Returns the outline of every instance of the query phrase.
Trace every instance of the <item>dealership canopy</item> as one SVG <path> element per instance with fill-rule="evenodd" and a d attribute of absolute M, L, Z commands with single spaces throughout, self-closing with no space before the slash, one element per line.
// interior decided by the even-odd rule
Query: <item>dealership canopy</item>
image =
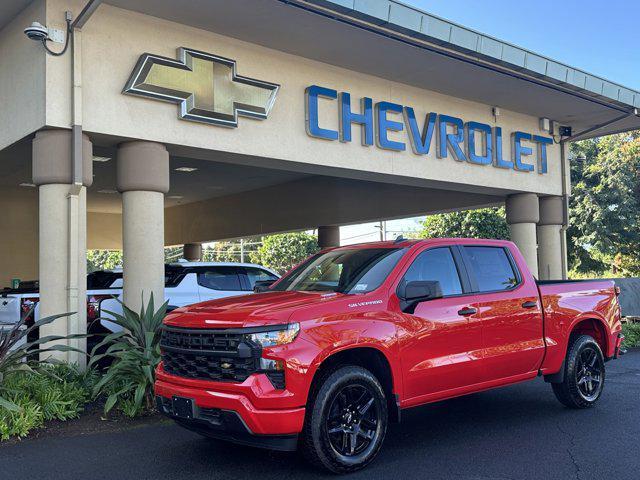
<path fill-rule="evenodd" d="M 532 270 L 542 279 L 566 277 L 567 206 L 570 193 L 568 144 L 575 140 L 640 129 L 640 92 L 394 1 L 378 0 L 181 0 L 31 0 L 10 0 L 0 3 L 0 198 L 3 202 L 0 281 L 4 287 L 14 280 L 40 280 L 40 313 L 80 312 L 45 334 L 84 330 L 86 249 L 124 249 L 124 302 L 137 308 L 144 293 L 163 296 L 163 246 L 186 245 L 185 252 L 199 252 L 198 243 L 306 229 L 317 230 L 321 247 L 338 244 L 341 225 L 505 204 L 511 235 Z M 45 43 L 29 40 L 23 30 L 35 21 L 47 27 L 49 38 Z M 74 42 L 67 42 L 67 11 Z"/>

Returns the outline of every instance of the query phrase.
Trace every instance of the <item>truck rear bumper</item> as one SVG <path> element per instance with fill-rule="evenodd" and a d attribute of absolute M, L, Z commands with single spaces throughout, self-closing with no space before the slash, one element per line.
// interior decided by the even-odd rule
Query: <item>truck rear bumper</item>
<path fill-rule="evenodd" d="M 281 450 L 295 450 L 297 442 L 297 434 L 302 430 L 305 412 L 305 407 L 280 409 L 272 408 L 257 408 L 241 389 L 237 392 L 230 391 L 228 384 L 218 386 L 218 382 L 201 382 L 197 387 L 171 382 L 172 377 L 163 372 L 159 374 L 155 384 L 156 401 L 159 411 L 173 419 L 182 426 L 204 435 L 249 445 Z M 186 399 L 190 401 L 186 412 L 173 406 Z"/>

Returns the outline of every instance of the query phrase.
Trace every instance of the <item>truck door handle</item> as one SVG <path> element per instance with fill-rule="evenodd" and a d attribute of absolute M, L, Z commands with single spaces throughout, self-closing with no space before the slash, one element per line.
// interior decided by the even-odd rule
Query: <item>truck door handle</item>
<path fill-rule="evenodd" d="M 536 301 L 526 301 L 528 302 L 524 302 L 522 305 L 523 308 L 534 308 L 538 305 Z"/>
<path fill-rule="evenodd" d="M 468 316 L 477 313 L 477 311 L 475 308 L 467 307 L 468 308 L 464 308 L 458 311 L 458 315 L 463 316 Z"/>

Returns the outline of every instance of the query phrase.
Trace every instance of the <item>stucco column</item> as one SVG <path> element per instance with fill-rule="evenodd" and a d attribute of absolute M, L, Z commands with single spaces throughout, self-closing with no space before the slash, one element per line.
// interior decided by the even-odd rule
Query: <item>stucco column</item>
<path fill-rule="evenodd" d="M 562 227 L 564 218 L 563 213 L 563 201 L 562 197 L 556 196 L 541 197 L 539 201 L 540 217 L 537 228 L 538 240 L 539 274 L 541 280 L 561 280 L 564 276 L 562 254 Z"/>
<path fill-rule="evenodd" d="M 506 217 L 510 232 L 512 241 L 518 246 L 530 270 L 534 276 L 538 276 L 537 242 L 536 235 L 536 225 L 539 220 L 539 204 L 537 195 L 528 193 L 510 195 L 506 201 Z"/>
<path fill-rule="evenodd" d="M 40 327 L 40 336 L 78 334 L 86 334 L 86 187 L 92 184 L 92 144 L 87 136 L 83 134 L 82 145 L 83 176 L 82 184 L 72 185 L 72 136 L 69 130 L 45 130 L 37 133 L 32 143 L 32 175 L 34 184 L 38 185 L 39 201 L 39 318 L 73 311 L 69 317 L 60 318 L 50 324 Z M 77 363 L 82 369 L 85 365 L 85 355 L 75 352 L 46 352 L 41 356 Z M 52 342 L 57 344 L 66 343 L 80 350 L 86 350 L 86 338 L 64 342 L 60 341 Z"/>
<path fill-rule="evenodd" d="M 339 226 L 318 226 L 318 244 L 321 249 L 340 246 L 340 233 Z"/>
<path fill-rule="evenodd" d="M 202 243 L 188 243 L 183 245 L 183 258 L 188 261 L 197 262 L 202 260 Z"/>
<path fill-rule="evenodd" d="M 139 311 L 142 304 L 146 306 L 152 293 L 156 307 L 164 301 L 164 195 L 169 191 L 169 154 L 163 145 L 151 142 L 133 141 L 119 145 L 117 156 L 117 188 L 122 194 L 123 209 L 122 213 L 123 229 L 123 302 L 134 311 Z"/>

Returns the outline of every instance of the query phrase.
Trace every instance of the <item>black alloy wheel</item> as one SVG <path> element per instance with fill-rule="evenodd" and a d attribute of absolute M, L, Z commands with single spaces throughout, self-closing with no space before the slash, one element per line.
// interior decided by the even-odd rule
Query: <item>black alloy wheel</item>
<path fill-rule="evenodd" d="M 581 350 L 576 361 L 576 384 L 581 395 L 587 401 L 594 401 L 599 395 L 603 385 L 604 364 L 595 348 L 590 345 Z"/>
<path fill-rule="evenodd" d="M 325 428 L 332 447 L 338 454 L 347 457 L 359 455 L 375 444 L 375 438 L 379 433 L 380 419 L 381 415 L 379 406 L 375 401 L 374 393 L 365 385 L 353 384 L 344 387 L 334 395 L 329 408 L 329 413 L 325 418 Z"/>
<path fill-rule="evenodd" d="M 599 399 L 603 391 L 605 380 L 605 363 L 601 348 L 594 338 L 588 335 L 581 335 L 571 339 L 565 360 L 563 381 L 559 383 L 552 383 L 553 390 L 558 400 L 564 405 L 570 408 L 582 409 L 592 407 Z"/>
<path fill-rule="evenodd" d="M 382 445 L 386 432 L 388 420 L 387 400 L 385 392 L 377 378 L 368 370 L 359 366 L 347 365 L 324 373 L 318 380 L 315 391 L 309 399 L 301 441 L 303 453 L 313 464 L 335 473 L 350 473 L 365 467 L 376 457 Z"/>

